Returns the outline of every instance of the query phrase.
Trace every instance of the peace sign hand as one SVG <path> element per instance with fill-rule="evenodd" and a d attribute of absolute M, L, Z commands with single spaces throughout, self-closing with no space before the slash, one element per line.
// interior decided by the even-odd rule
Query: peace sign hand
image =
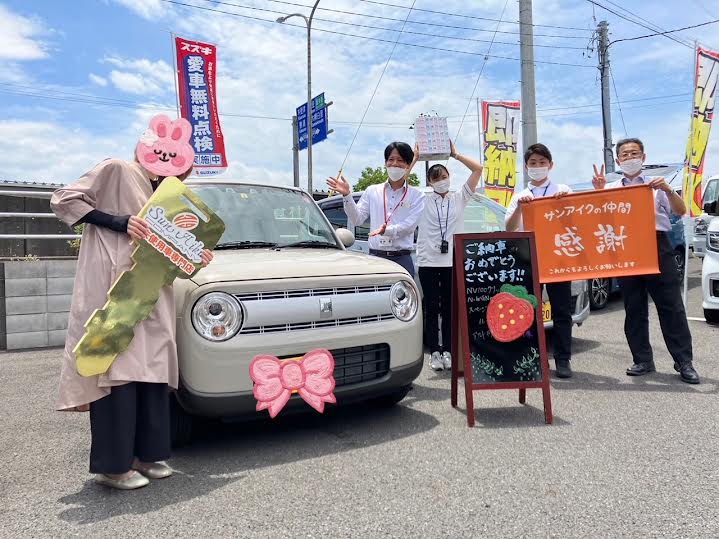
<path fill-rule="evenodd" d="M 605 169 L 605 165 L 602 165 L 601 168 L 598 168 L 597 165 L 593 165 L 594 173 L 592 182 L 595 189 L 600 190 L 605 188 L 606 184 Z"/>

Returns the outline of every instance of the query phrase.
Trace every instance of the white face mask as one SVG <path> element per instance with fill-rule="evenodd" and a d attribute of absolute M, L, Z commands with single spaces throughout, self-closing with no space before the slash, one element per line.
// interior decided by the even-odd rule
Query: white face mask
<path fill-rule="evenodd" d="M 443 194 L 448 192 L 450 187 L 450 180 L 448 179 L 440 180 L 436 181 L 431 185 L 436 193 Z"/>
<path fill-rule="evenodd" d="M 641 159 L 630 159 L 620 163 L 623 172 L 628 175 L 633 175 L 637 174 L 641 172 L 643 163 Z"/>
<path fill-rule="evenodd" d="M 387 167 L 387 171 L 389 178 L 393 181 L 398 181 L 402 179 L 406 173 L 406 169 L 401 167 Z"/>
<path fill-rule="evenodd" d="M 535 168 L 528 168 L 527 173 L 530 179 L 534 181 L 538 181 L 543 180 L 548 177 L 549 167 L 537 167 Z"/>

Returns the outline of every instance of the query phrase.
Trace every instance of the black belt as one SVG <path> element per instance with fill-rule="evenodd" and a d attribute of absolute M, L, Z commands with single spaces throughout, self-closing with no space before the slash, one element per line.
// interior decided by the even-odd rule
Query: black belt
<path fill-rule="evenodd" d="M 396 257 L 408 255 L 411 255 L 412 251 L 410 250 L 383 251 L 383 250 L 370 249 L 369 252 L 371 255 L 387 257 Z"/>

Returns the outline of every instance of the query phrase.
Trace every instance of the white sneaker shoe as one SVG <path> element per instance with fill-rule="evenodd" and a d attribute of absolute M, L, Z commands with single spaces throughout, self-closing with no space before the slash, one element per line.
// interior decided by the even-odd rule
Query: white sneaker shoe
<path fill-rule="evenodd" d="M 441 371 L 445 369 L 444 363 L 441 356 L 439 352 L 432 352 L 430 360 L 430 367 L 435 371 Z"/>
<path fill-rule="evenodd" d="M 442 360 L 444 365 L 444 369 L 451 370 L 452 364 L 452 358 L 450 353 L 446 351 L 442 353 Z"/>

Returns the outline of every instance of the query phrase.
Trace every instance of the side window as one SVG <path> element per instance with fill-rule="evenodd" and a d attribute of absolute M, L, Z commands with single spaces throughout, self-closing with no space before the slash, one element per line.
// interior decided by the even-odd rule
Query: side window
<path fill-rule="evenodd" d="M 504 213 L 499 209 L 484 203 L 471 199 L 465 210 L 464 223 L 464 231 L 476 233 L 494 232 L 504 230 Z"/>
<path fill-rule="evenodd" d="M 716 201 L 719 190 L 719 179 L 714 179 L 716 180 L 711 180 L 708 184 L 706 189 L 703 195 L 703 203 L 706 203 Z"/>
<path fill-rule="evenodd" d="M 322 211 L 324 212 L 334 229 L 347 228 L 347 217 L 345 213 L 342 205 L 332 205 L 334 206 L 322 207 Z"/>
<path fill-rule="evenodd" d="M 355 227 L 355 239 L 361 241 L 368 241 L 369 236 L 369 232 L 370 232 L 368 223 L 366 222 L 365 224 Z"/>

